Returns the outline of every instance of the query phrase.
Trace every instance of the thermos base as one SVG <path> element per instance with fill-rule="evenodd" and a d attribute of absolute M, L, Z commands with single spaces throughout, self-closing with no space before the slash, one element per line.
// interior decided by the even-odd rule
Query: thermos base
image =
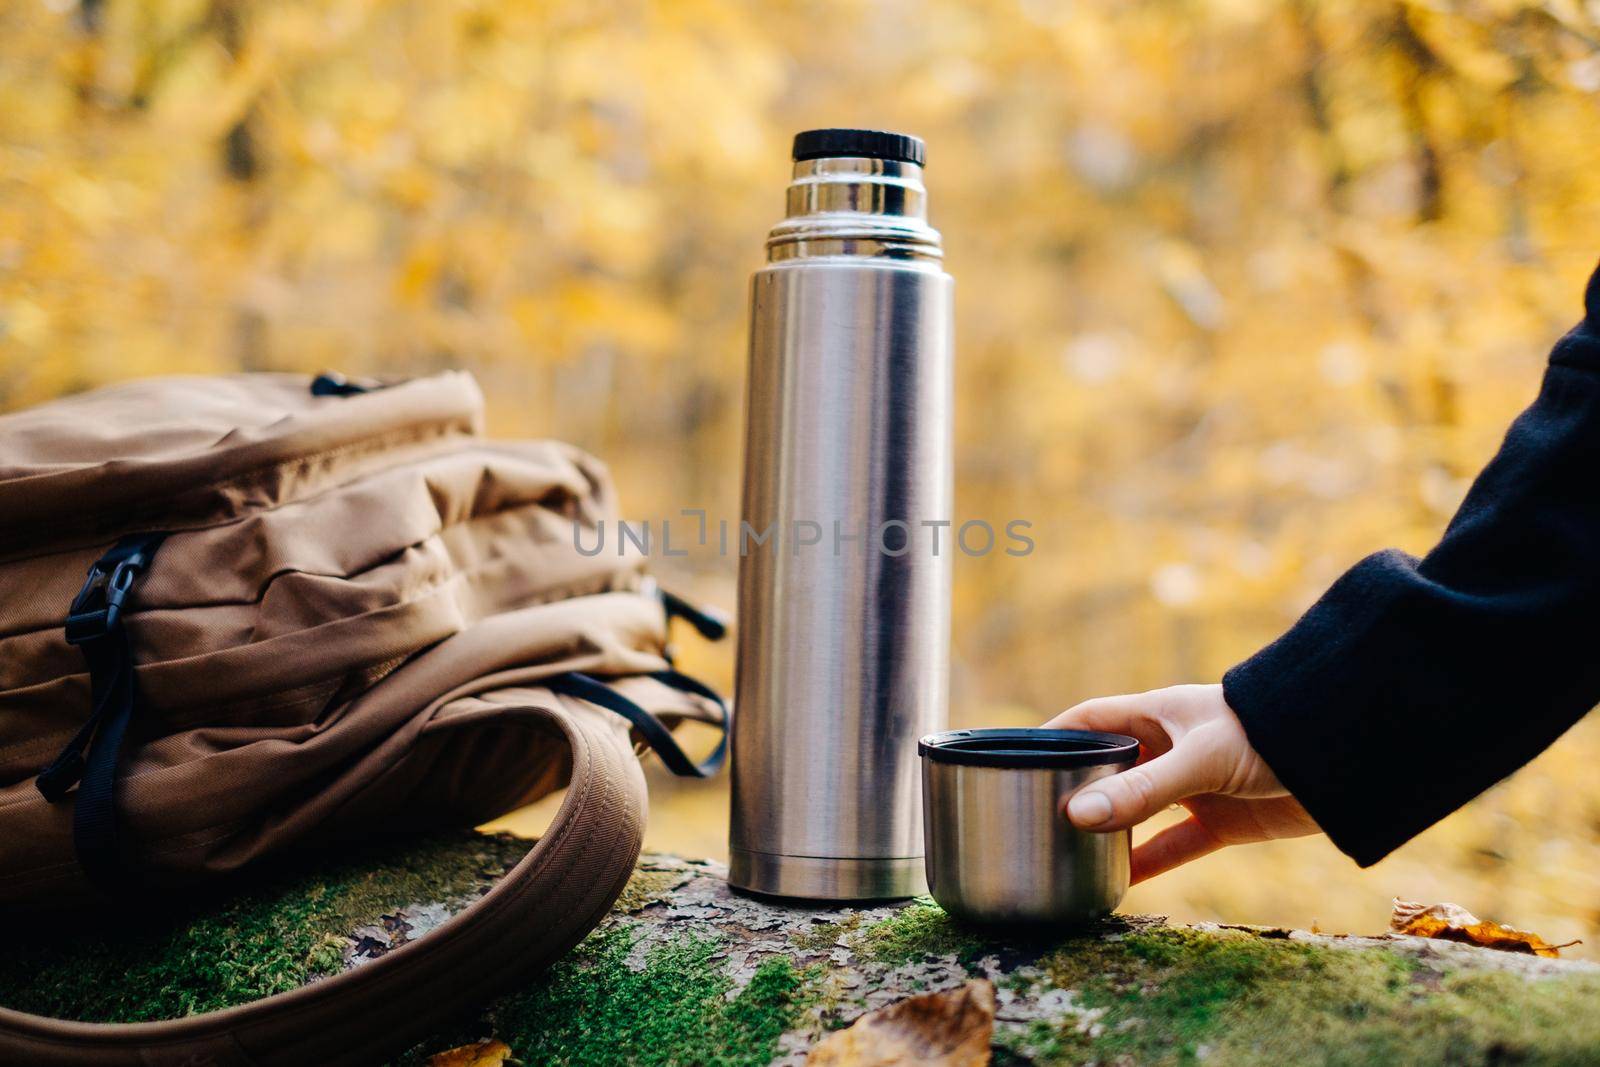
<path fill-rule="evenodd" d="M 882 900 L 924 895 L 928 892 L 923 856 L 883 858 L 838 858 L 777 855 L 733 848 L 731 852 L 729 882 L 734 889 L 763 895 L 818 900 Z"/>

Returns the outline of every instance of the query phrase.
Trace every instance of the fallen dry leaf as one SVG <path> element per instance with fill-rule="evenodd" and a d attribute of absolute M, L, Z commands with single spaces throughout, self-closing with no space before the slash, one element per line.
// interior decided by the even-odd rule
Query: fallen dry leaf
<path fill-rule="evenodd" d="M 428 1067 L 500 1067 L 518 1062 L 511 1058 L 511 1049 L 503 1042 L 496 1039 L 484 1039 L 470 1045 L 462 1046 L 437 1053 L 429 1057 Z"/>
<path fill-rule="evenodd" d="M 1461 942 L 1506 951 L 1525 953 L 1548 958 L 1558 958 L 1560 949 L 1580 942 L 1574 941 L 1558 945 L 1549 944 L 1536 934 L 1481 920 L 1458 904 L 1448 903 L 1425 905 L 1396 898 L 1390 924 L 1393 931 L 1398 933 Z"/>
<path fill-rule="evenodd" d="M 987 980 L 973 980 L 956 989 L 910 997 L 866 1015 L 844 1030 L 832 1034 L 816 1045 L 806 1061 L 808 1067 L 893 1067 L 904 1064 L 918 1064 L 924 1067 L 988 1067 L 995 1009 L 995 987 Z"/>

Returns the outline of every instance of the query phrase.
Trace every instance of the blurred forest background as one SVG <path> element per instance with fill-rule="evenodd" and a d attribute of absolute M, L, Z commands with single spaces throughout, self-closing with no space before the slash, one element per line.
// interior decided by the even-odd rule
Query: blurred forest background
<path fill-rule="evenodd" d="M 905 0 L 755 4 L 728 0 L 546 0 L 542 3 L 345 0 L 0 0 L 0 409 L 139 375 L 281 369 L 399 375 L 466 366 L 486 386 L 497 434 L 566 438 L 609 460 L 631 518 L 671 516 L 685 506 L 737 520 L 747 278 L 781 209 L 790 135 L 817 125 L 877 125 L 926 137 L 932 210 L 958 283 L 958 516 L 1033 521 L 1032 556 L 957 557 L 953 711 L 958 725 L 1032 723 L 1086 696 L 1208 679 L 1273 638 L 1349 563 L 1384 545 L 1425 552 L 1515 413 L 1533 397 L 1549 345 L 1576 320 L 1600 241 L 1600 3 L 1196 0 Z M 1530 768 L 1366 873 L 1317 840 L 1235 850 L 1135 890 L 1129 908 L 1370 932 L 1385 925 L 1391 896 L 1453 901 L 1600 955 L 1600 722 L 1587 721 Z M 655 776 L 652 846 L 724 854 L 726 784 L 683 785 Z M 735 563 L 701 551 L 656 567 L 671 587 L 731 607 Z M 1405 773 L 1430 747 L 1396 722 L 1392 751 L 1374 753 L 1373 774 Z M 731 654 L 683 637 L 691 668 L 727 686 Z"/>

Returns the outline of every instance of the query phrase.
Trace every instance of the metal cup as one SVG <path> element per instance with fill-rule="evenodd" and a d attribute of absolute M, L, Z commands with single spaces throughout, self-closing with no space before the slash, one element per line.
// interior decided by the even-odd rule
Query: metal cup
<path fill-rule="evenodd" d="M 1062 813 L 1061 800 L 1088 783 L 1134 766 L 1139 742 L 1124 735 L 1084 731 L 1037 729 L 976 729 L 930 734 L 918 743 L 923 773 L 927 880 L 934 899 L 954 917 L 981 923 L 1076 923 L 1107 914 L 1119 904 L 1129 885 L 1130 834 L 1125 830 L 1097 833 L 1075 829 Z"/>

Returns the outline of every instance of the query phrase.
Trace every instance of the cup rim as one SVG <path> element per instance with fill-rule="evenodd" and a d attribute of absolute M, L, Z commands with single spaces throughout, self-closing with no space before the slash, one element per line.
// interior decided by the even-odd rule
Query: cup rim
<path fill-rule="evenodd" d="M 1036 728 L 987 728 L 946 731 L 928 735 L 918 740 L 918 756 L 933 762 L 961 766 L 1025 769 L 1058 769 L 1134 762 L 1140 749 L 1137 739 L 1124 735 L 1095 731 Z"/>

